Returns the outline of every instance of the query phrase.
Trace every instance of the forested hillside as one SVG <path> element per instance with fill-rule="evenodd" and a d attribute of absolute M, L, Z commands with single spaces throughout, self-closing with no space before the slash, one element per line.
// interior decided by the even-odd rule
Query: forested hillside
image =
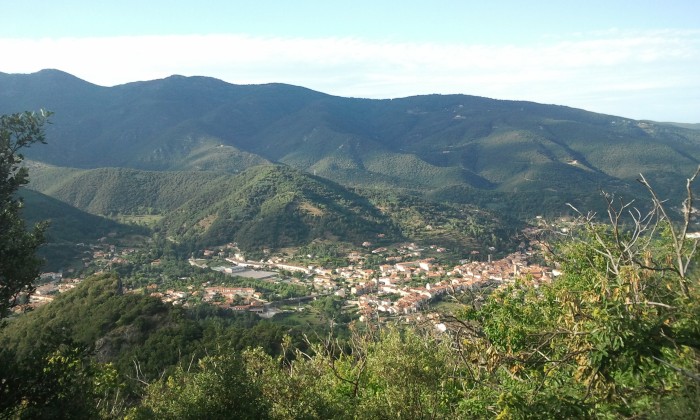
<path fill-rule="evenodd" d="M 284 165 L 264 165 L 251 168 L 237 175 L 209 172 L 162 172 L 115 168 L 84 170 L 35 165 L 32 169 L 31 187 L 79 209 L 97 215 L 129 220 L 140 217 L 151 221 L 150 226 L 154 231 L 183 243 L 192 250 L 205 246 L 234 242 L 247 251 L 305 245 L 315 240 L 337 241 L 357 245 L 366 241 L 385 243 L 403 241 L 425 241 L 449 248 L 456 253 L 509 242 L 519 223 L 466 204 L 440 204 L 406 192 L 376 189 L 352 191 L 330 181 L 301 172 Z M 87 230 L 100 225 L 92 222 L 82 226 Z"/>
<path fill-rule="evenodd" d="M 400 236 L 388 217 L 382 214 L 364 198 L 324 179 L 315 178 L 284 166 L 260 166 L 248 170 L 224 183 L 211 183 L 208 188 L 162 219 L 159 228 L 168 234 L 185 239 L 199 236 L 202 242 L 217 244 L 234 241 L 246 249 L 266 247 L 275 248 L 308 243 L 315 239 L 329 239 L 357 244 L 369 239 L 374 240 L 378 234 L 384 234 L 387 240 L 398 240 Z"/>
<path fill-rule="evenodd" d="M 149 231 L 143 227 L 123 224 L 110 219 L 86 212 L 59 200 L 30 189 L 21 189 L 20 196 L 24 203 L 22 216 L 30 224 L 48 222 L 45 238 L 45 242 L 40 248 L 38 254 L 44 261 L 42 266 L 45 271 L 59 271 L 71 265 L 80 260 L 81 255 L 85 250 L 76 245 L 93 242 L 108 235 L 150 235 Z"/>
<path fill-rule="evenodd" d="M 122 168 L 101 168 L 88 171 L 53 167 L 38 167 L 31 170 L 31 188 L 85 211 L 95 214 L 107 215 L 119 213 L 126 214 L 161 214 L 176 209 L 198 194 L 214 185 L 221 185 L 234 177 L 229 174 L 209 172 L 166 172 L 144 171 Z"/>
<path fill-rule="evenodd" d="M 132 227 L 121 225 L 111 220 L 83 211 L 56 199 L 30 189 L 23 189 L 20 194 L 24 202 L 24 208 L 23 215 L 30 224 L 37 223 L 41 221 L 48 221 L 49 225 L 46 240 L 51 243 L 69 243 L 84 242 L 100 236 L 104 236 L 113 231 L 123 231 L 136 230 Z"/>
<path fill-rule="evenodd" d="M 38 397 L 23 410 L 25 415 L 56 416 L 73 418 L 99 414 L 99 408 L 91 398 L 113 397 L 121 405 L 141 395 L 142 381 L 152 381 L 164 374 L 173 373 L 179 363 L 187 359 L 197 359 L 224 346 L 232 353 L 252 346 L 264 348 L 273 355 L 279 354 L 281 341 L 284 334 L 294 337 L 294 342 L 303 346 L 300 330 L 261 320 L 253 314 L 231 315 L 212 307 L 189 311 L 163 304 L 159 299 L 134 294 L 124 295 L 121 291 L 121 283 L 115 274 L 91 277 L 70 293 L 59 296 L 56 301 L 14 321 L 0 330 L 0 371 L 4 380 L 0 386 L 3 397 L 0 407 L 3 417 L 20 407 L 11 406 L 25 393 Z M 76 392 L 86 392 L 84 400 L 68 398 Z M 115 401 L 102 401 L 107 407 Z M 138 363 L 138 369 L 133 371 L 134 363 Z"/>

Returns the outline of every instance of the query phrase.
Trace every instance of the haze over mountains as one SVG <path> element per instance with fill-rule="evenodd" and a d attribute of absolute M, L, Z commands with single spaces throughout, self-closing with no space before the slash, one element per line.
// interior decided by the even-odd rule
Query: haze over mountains
<path fill-rule="evenodd" d="M 0 110 L 2 114 L 42 108 L 56 112 L 47 131 L 48 144 L 28 149 L 26 157 L 52 166 L 41 165 L 32 173 L 34 188 L 93 214 L 156 212 L 192 208 L 202 190 L 215 191 L 214 185 L 246 185 L 229 177 L 261 165 L 280 164 L 348 186 L 377 191 L 403 191 L 443 202 L 470 203 L 527 217 L 544 212 L 565 211 L 564 202 L 590 203 L 600 190 L 637 195 L 636 177 L 642 172 L 668 197 L 684 189 L 684 179 L 700 164 L 700 131 L 694 127 L 634 120 L 560 106 L 518 101 L 504 101 L 464 95 L 430 95 L 387 100 L 376 100 L 336 97 L 287 84 L 233 85 L 213 78 L 172 76 L 164 79 L 107 87 L 97 86 L 55 69 L 31 74 L 0 74 Z M 267 209 L 292 205 L 312 215 L 319 204 L 293 191 L 304 191 L 304 184 L 319 185 L 319 180 L 281 169 L 246 175 L 296 180 Z M 223 210 L 222 200 L 233 192 L 219 188 L 216 200 L 199 198 L 199 206 L 211 206 L 190 224 L 209 227 L 216 213 L 221 220 L 234 220 L 237 211 Z M 135 190 L 112 190 L 115 185 L 125 185 L 121 178 L 161 180 L 142 191 L 144 202 L 113 206 L 106 204 Z M 178 196 L 181 202 L 164 210 L 155 201 L 160 195 Z M 160 175 L 124 171 L 80 172 L 104 167 L 166 172 Z M 383 224 L 380 215 L 365 207 L 364 222 Z M 183 187 L 179 194 L 163 194 L 163 188 Z M 326 206 L 339 194 L 349 198 L 350 192 L 326 195 Z M 355 197 L 349 208 L 359 208 Z M 341 187 L 327 184 L 328 192 Z M 175 231 L 184 229 L 165 222 Z"/>

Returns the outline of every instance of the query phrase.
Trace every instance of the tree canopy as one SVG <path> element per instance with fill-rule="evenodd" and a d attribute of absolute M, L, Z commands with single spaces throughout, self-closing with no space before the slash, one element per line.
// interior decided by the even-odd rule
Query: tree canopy
<path fill-rule="evenodd" d="M 18 189 L 28 183 L 28 169 L 22 166 L 24 157 L 21 150 L 37 143 L 45 143 L 44 125 L 49 121 L 50 113 L 43 111 L 37 113 L 27 112 L 0 116 L 0 317 L 4 317 L 12 307 L 16 305 L 18 297 L 23 292 L 32 292 L 32 283 L 38 276 L 41 262 L 34 254 L 43 241 L 44 224 L 36 224 L 31 231 L 27 231 L 21 215 L 22 202 L 16 195 Z"/>

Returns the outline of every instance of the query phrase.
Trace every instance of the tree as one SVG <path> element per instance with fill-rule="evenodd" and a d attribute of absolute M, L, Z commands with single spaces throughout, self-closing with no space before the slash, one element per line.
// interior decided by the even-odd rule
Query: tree
<path fill-rule="evenodd" d="M 495 290 L 482 306 L 467 311 L 467 319 L 475 322 L 480 334 L 471 336 L 479 345 L 467 344 L 466 357 L 478 360 L 482 356 L 484 369 L 494 391 L 490 396 L 478 393 L 478 401 L 489 401 L 494 415 L 519 418 L 654 417 L 668 415 L 673 418 L 698 418 L 700 411 L 700 295 L 697 266 L 698 235 L 688 231 L 693 227 L 693 183 L 700 173 L 700 168 L 687 182 L 687 197 L 679 208 L 681 217 L 675 217 L 643 176 L 639 179 L 651 194 L 651 207 L 643 212 L 608 195 L 607 223 L 599 223 L 593 214 L 582 214 L 560 241 L 554 243 L 552 257 L 561 264 L 563 275 L 551 284 L 536 285 L 526 280 Z"/>
<path fill-rule="evenodd" d="M 0 318 L 5 317 L 11 308 L 17 304 L 19 296 L 23 293 L 31 293 L 33 289 L 33 281 L 38 277 L 41 261 L 34 253 L 43 242 L 46 223 L 40 223 L 34 226 L 31 231 L 27 230 L 20 213 L 23 205 L 21 199 L 16 196 L 18 189 L 28 183 L 28 169 L 21 165 L 24 157 L 20 151 L 36 143 L 45 143 L 44 125 L 48 122 L 51 113 L 42 110 L 38 113 L 28 112 L 0 116 Z"/>
<path fill-rule="evenodd" d="M 99 418 L 115 417 L 123 412 L 124 401 L 120 394 L 124 386 L 116 369 L 111 363 L 98 363 L 92 357 L 88 348 L 63 344 L 46 355 L 31 361 L 29 366 L 15 367 L 12 375 L 2 378 L 5 382 L 1 390 L 3 397 L 0 401 L 0 418 L 50 418 L 54 419 Z"/>
<path fill-rule="evenodd" d="M 155 382 L 148 386 L 141 406 L 134 409 L 131 417 L 139 419 L 162 418 L 185 419 L 197 419 L 203 416 L 211 418 L 233 418 L 260 419 L 268 417 L 268 409 L 265 403 L 260 397 L 260 392 L 250 381 L 240 358 L 232 354 L 216 356 L 207 356 L 199 360 L 195 367 L 191 365 L 186 369 L 182 366 L 178 367 L 172 376 Z"/>
<path fill-rule="evenodd" d="M 381 331 L 372 329 L 360 331 L 351 326 L 351 334 L 347 341 L 334 337 L 333 333 L 315 343 L 308 341 L 308 351 L 291 349 L 291 340 L 287 336 L 283 343 L 283 354 L 276 359 L 257 348 L 243 353 L 248 376 L 269 406 L 270 417 L 280 419 L 317 418 L 349 419 L 364 418 L 462 418 L 455 411 L 463 393 L 459 368 L 447 341 L 428 332 L 405 326 L 399 327 L 389 325 Z"/>

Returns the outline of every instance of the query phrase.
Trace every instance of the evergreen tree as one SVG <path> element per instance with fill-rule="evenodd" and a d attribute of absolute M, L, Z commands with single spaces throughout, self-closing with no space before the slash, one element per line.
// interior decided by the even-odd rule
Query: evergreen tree
<path fill-rule="evenodd" d="M 21 165 L 24 158 L 20 150 L 36 143 L 45 143 L 44 125 L 47 123 L 50 113 L 43 111 L 37 113 L 27 112 L 0 116 L 0 318 L 6 316 L 11 308 L 17 304 L 19 296 L 23 293 L 33 292 L 32 282 L 38 277 L 41 262 L 34 253 L 42 243 L 45 224 L 37 224 L 28 232 L 21 217 L 22 202 L 16 195 L 17 190 L 28 183 L 28 169 Z"/>

